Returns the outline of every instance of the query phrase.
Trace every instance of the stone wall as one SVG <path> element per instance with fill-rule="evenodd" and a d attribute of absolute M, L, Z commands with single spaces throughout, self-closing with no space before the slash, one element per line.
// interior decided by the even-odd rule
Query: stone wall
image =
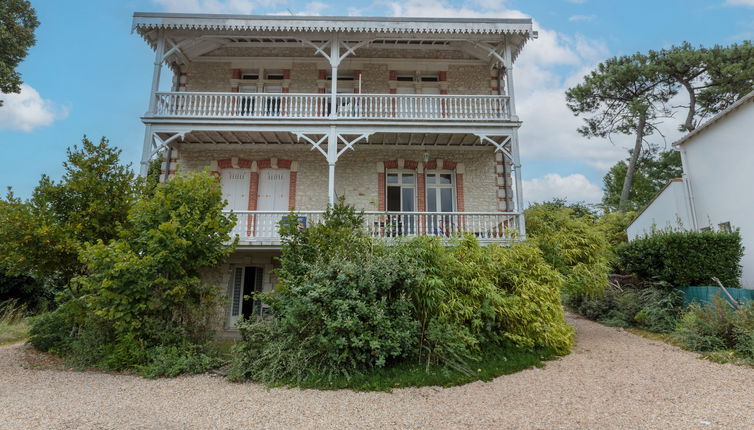
<path fill-rule="evenodd" d="M 186 91 L 205 92 L 230 92 L 231 64 L 223 62 L 207 62 L 209 63 L 198 62 L 189 65 L 186 72 Z"/>

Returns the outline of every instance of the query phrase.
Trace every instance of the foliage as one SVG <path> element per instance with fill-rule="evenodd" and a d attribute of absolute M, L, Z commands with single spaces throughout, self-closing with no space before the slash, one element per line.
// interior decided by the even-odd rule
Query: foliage
<path fill-rule="evenodd" d="M 6 301 L 0 302 L 0 346 L 9 343 L 17 342 L 26 338 L 28 330 L 26 319 L 27 310 L 26 305 L 20 302 L 16 299 L 12 299 Z"/>
<path fill-rule="evenodd" d="M 202 345 L 209 339 L 219 305 L 218 287 L 201 283 L 198 269 L 219 265 L 232 251 L 229 234 L 235 222 L 221 214 L 224 204 L 218 184 L 208 173 L 199 173 L 180 176 L 154 190 L 154 194 L 143 197 L 130 208 L 127 221 L 121 228 L 116 239 L 107 244 L 101 241 L 87 246 L 80 254 L 88 273 L 73 279 L 78 295 L 64 297 L 62 306 L 52 313 L 40 316 L 34 324 L 31 341 L 36 347 L 64 355 L 70 363 L 79 367 L 93 366 L 111 369 L 131 369 L 150 364 L 158 356 L 184 357 L 178 361 L 207 361 L 200 357 L 189 357 L 186 345 Z M 152 351 L 157 347 L 174 347 L 180 348 L 175 353 L 164 350 Z M 146 373 L 152 374 L 163 368 L 158 366 Z"/>
<path fill-rule="evenodd" d="M 644 209 L 670 179 L 682 177 L 682 170 L 680 152 L 672 150 L 666 151 L 657 151 L 652 150 L 644 152 L 638 160 L 632 187 L 626 207 L 627 210 L 638 211 Z M 618 211 L 622 189 L 628 166 L 628 161 L 621 160 L 610 168 L 603 178 L 603 190 L 602 207 L 609 212 Z"/>
<path fill-rule="evenodd" d="M 469 373 L 450 369 L 438 364 L 426 364 L 410 361 L 405 361 L 390 367 L 375 369 L 368 373 L 354 375 L 350 378 L 338 377 L 332 379 L 312 378 L 297 382 L 291 381 L 281 381 L 276 385 L 296 385 L 304 389 L 317 389 L 326 390 L 349 389 L 360 391 L 381 391 L 390 392 L 394 389 L 409 387 L 438 386 L 448 387 L 460 385 L 476 381 L 490 381 L 499 376 L 514 373 L 528 368 L 544 366 L 544 361 L 556 358 L 557 354 L 546 348 L 526 348 L 506 343 L 500 345 L 489 344 L 482 347 L 479 360 L 474 363 L 473 372 Z"/>
<path fill-rule="evenodd" d="M 667 84 L 678 89 L 683 88 L 689 96 L 689 102 L 684 123 L 680 127 L 680 131 L 691 131 L 696 128 L 703 118 L 710 116 L 724 109 L 736 100 L 754 89 L 754 46 L 749 40 L 742 43 L 725 46 L 717 45 L 711 48 L 695 47 L 687 42 L 657 51 L 649 51 L 648 55 L 659 73 L 667 77 Z"/>
<path fill-rule="evenodd" d="M 718 277 L 726 287 L 739 287 L 743 249 L 739 232 L 691 231 L 658 231 L 653 234 L 619 246 L 616 250 L 620 266 L 625 272 L 632 273 L 644 279 L 653 279 L 677 286 L 694 286 L 709 285 L 712 277 Z"/>
<path fill-rule="evenodd" d="M 615 286 L 608 287 L 602 295 L 589 296 L 581 294 L 571 294 L 566 296 L 566 304 L 574 310 L 585 317 L 608 325 L 622 327 L 637 327 L 658 333 L 667 333 L 672 332 L 683 309 L 682 293 L 676 289 L 664 287 L 660 285 L 654 285 L 647 288 L 619 288 Z"/>
<path fill-rule="evenodd" d="M 604 236 L 612 249 L 623 243 L 629 242 L 628 241 L 626 230 L 629 224 L 636 218 L 636 212 L 607 212 L 595 221 L 598 228 Z"/>
<path fill-rule="evenodd" d="M 129 166 L 120 164 L 120 150 L 110 146 L 104 137 L 97 145 L 84 137 L 80 147 L 69 148 L 64 166 L 65 172 L 60 182 L 56 183 L 44 175 L 28 201 L 23 201 L 9 192 L 5 200 L 0 200 L 0 264 L 8 276 L 30 276 L 47 289 L 58 290 L 70 284 L 71 279 L 85 272 L 85 266 L 80 260 L 79 255 L 86 243 L 109 242 L 117 236 L 118 229 L 126 222 L 127 214 L 135 198 L 134 178 Z"/>
<path fill-rule="evenodd" d="M 283 238 L 281 265 L 277 273 L 280 282 L 275 296 L 266 299 L 271 305 L 275 318 L 272 323 L 247 323 L 239 325 L 243 339 L 241 343 L 262 340 L 261 350 L 248 368 L 236 366 L 235 374 L 238 378 L 252 376 L 266 382 L 285 380 L 301 381 L 317 374 L 328 378 L 353 375 L 361 371 L 384 366 L 394 360 L 407 356 L 417 335 L 418 326 L 411 316 L 410 303 L 405 292 L 405 284 L 410 279 L 408 268 L 388 246 L 362 234 L 363 218 L 350 207 L 339 204 L 329 208 L 324 217 L 324 223 L 301 230 L 293 223 L 283 223 L 281 231 Z M 266 327 L 269 333 L 259 331 Z"/>
<path fill-rule="evenodd" d="M 730 349 L 735 345 L 734 327 L 733 323 L 734 313 L 728 303 L 720 297 L 713 297 L 712 305 L 703 305 L 696 303 L 692 303 L 682 317 L 674 334 L 674 338 L 685 348 L 701 352 L 714 351 Z"/>
<path fill-rule="evenodd" d="M 16 68 L 27 55 L 29 49 L 37 42 L 34 33 L 39 24 L 36 14 L 29 1 L 21 0 L 2 0 L 0 4 L 0 93 L 19 93 L 21 89 L 21 77 Z M 2 107 L 2 100 L 0 100 L 0 107 Z"/>
<path fill-rule="evenodd" d="M 235 381 L 250 378 L 272 384 L 282 384 L 339 386 L 345 381 L 363 381 L 401 367 L 422 365 L 427 375 L 441 368 L 444 373 L 474 378 L 488 348 L 508 346 L 529 350 L 536 348 L 558 354 L 568 353 L 573 339 L 572 329 L 566 324 L 559 298 L 562 277 L 544 261 L 538 248 L 525 244 L 481 247 L 473 237 L 467 237 L 452 246 L 446 246 L 437 238 L 423 237 L 390 245 L 363 234 L 361 215 L 341 203 L 328 210 L 322 224 L 299 230 L 294 223 L 282 223 L 284 243 L 278 277 L 280 284 L 274 294 L 263 296 L 273 309 L 274 319 L 239 322 L 242 340 L 237 344 L 230 378 Z"/>
<path fill-rule="evenodd" d="M 541 250 L 545 260 L 565 277 L 564 291 L 570 293 L 594 294 L 599 293 L 606 287 L 609 270 L 609 244 L 605 236 L 591 217 L 576 217 L 572 209 L 566 207 L 560 208 L 545 204 L 535 204 L 526 209 L 525 214 L 527 234 L 531 242 Z"/>
<path fill-rule="evenodd" d="M 185 345 L 157 346 L 151 349 L 147 352 L 146 359 L 147 364 L 136 367 L 139 374 L 148 378 L 167 377 L 173 377 L 183 374 L 195 374 L 204 373 L 225 363 L 214 351 L 205 351 L 193 345 L 187 344 Z"/>
<path fill-rule="evenodd" d="M 611 58 L 599 64 L 595 70 L 585 77 L 583 82 L 567 91 L 566 96 L 568 106 L 576 116 L 587 115 L 584 119 L 585 125 L 577 130 L 585 137 L 610 137 L 615 134 L 631 134 L 635 136 L 635 143 L 628 164 L 618 206 L 621 211 L 626 210 L 635 172 L 641 152 L 644 139 L 655 131 L 657 118 L 670 116 L 670 111 L 666 104 L 676 92 L 675 87 L 664 85 L 664 78 L 652 64 L 647 56 L 639 53 L 633 55 Z"/>
<path fill-rule="evenodd" d="M 11 300 L 15 300 L 20 304 L 26 307 L 32 312 L 39 312 L 46 309 L 50 305 L 54 298 L 54 290 L 49 286 L 29 276 L 7 275 L 0 271 L 0 303 Z"/>

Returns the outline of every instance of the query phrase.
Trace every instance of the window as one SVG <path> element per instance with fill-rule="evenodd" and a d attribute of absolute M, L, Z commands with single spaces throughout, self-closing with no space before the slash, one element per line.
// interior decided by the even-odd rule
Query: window
<path fill-rule="evenodd" d="M 266 71 L 266 79 L 269 80 L 283 80 L 284 78 L 284 74 L 282 70 L 270 70 Z"/>
<path fill-rule="evenodd" d="M 454 175 L 451 173 L 435 172 L 426 174 L 426 201 L 427 211 L 432 212 L 452 212 L 454 209 Z"/>
<path fill-rule="evenodd" d="M 719 230 L 722 232 L 730 233 L 733 231 L 732 230 L 730 222 L 725 222 L 718 224 Z"/>
<path fill-rule="evenodd" d="M 414 72 L 398 72 L 397 75 L 396 80 L 400 82 L 414 82 L 415 78 L 415 76 Z"/>
<path fill-rule="evenodd" d="M 352 81 L 356 78 L 354 78 L 355 74 L 354 74 L 353 70 L 338 70 L 338 74 L 337 79 L 339 81 Z M 330 70 L 327 74 L 326 80 L 331 81 L 332 79 L 332 73 Z"/>
<path fill-rule="evenodd" d="M 415 211 L 416 191 L 416 177 L 415 173 L 401 172 L 388 172 L 386 175 L 386 189 L 387 211 L 406 212 Z"/>
<path fill-rule="evenodd" d="M 258 80 L 259 78 L 259 71 L 257 70 L 242 70 L 241 77 L 242 80 Z"/>
<path fill-rule="evenodd" d="M 439 82 L 439 73 L 425 73 L 421 75 L 420 80 L 422 82 Z"/>

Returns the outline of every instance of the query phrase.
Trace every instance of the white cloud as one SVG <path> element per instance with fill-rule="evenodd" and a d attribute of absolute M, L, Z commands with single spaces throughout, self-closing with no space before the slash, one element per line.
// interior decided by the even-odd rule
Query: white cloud
<path fill-rule="evenodd" d="M 600 187 L 592 183 L 582 174 L 572 174 L 564 177 L 554 173 L 550 173 L 541 178 L 537 178 L 523 181 L 523 191 L 527 202 L 533 203 L 551 200 L 554 198 L 561 198 L 566 199 L 572 202 L 583 201 L 587 203 L 597 203 L 601 200 L 603 193 Z"/>
<path fill-rule="evenodd" d="M 278 6 L 286 2 L 284 0 L 152 0 L 163 8 L 165 11 L 179 13 L 204 13 L 227 14 L 252 14 L 257 7 L 267 7 Z"/>
<path fill-rule="evenodd" d="M 65 118 L 68 114 L 68 108 L 59 106 L 50 100 L 42 98 L 36 90 L 27 84 L 22 84 L 20 93 L 1 94 L 0 97 L 3 101 L 3 105 L 0 109 L 0 130 L 5 130 L 31 132 L 33 129 L 49 125 L 56 120 Z"/>
<path fill-rule="evenodd" d="M 754 0 L 726 0 L 724 5 L 731 6 L 739 6 L 754 7 Z"/>
<path fill-rule="evenodd" d="M 596 15 L 572 15 L 574 16 L 570 16 L 568 20 L 571 22 L 588 21 L 593 21 L 596 19 Z"/>

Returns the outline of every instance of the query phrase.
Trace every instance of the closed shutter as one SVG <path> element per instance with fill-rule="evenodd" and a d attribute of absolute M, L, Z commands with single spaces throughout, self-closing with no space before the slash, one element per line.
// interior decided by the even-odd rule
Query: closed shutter
<path fill-rule="evenodd" d="M 234 269 L 234 274 L 232 284 L 231 307 L 231 323 L 234 323 L 240 314 L 241 310 L 242 291 L 243 281 L 243 267 L 238 267 Z"/>

